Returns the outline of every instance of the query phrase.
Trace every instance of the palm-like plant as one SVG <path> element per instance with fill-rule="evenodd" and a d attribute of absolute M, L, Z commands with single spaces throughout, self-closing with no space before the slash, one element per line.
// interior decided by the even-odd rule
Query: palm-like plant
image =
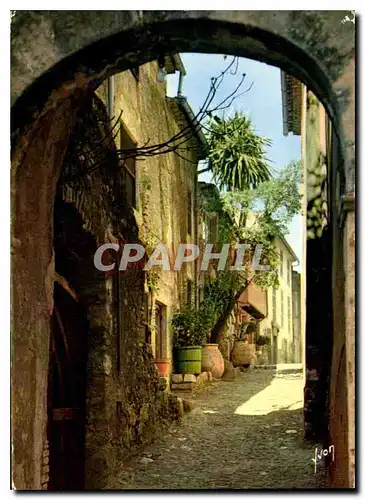
<path fill-rule="evenodd" d="M 233 118 L 222 119 L 216 116 L 212 118 L 209 123 L 209 129 L 208 142 L 209 146 L 208 161 L 208 167 L 203 171 L 211 171 L 213 175 L 214 180 L 220 189 L 225 189 L 229 191 L 254 188 L 271 178 L 269 162 L 265 155 L 266 151 L 266 147 L 271 145 L 270 139 L 264 137 L 260 137 L 255 131 L 249 118 L 241 113 L 236 112 Z"/>

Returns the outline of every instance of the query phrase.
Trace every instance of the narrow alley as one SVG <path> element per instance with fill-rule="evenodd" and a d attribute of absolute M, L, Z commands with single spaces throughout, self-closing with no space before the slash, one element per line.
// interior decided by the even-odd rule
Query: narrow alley
<path fill-rule="evenodd" d="M 327 488 L 323 465 L 317 463 L 317 470 L 315 474 L 313 458 L 316 444 L 303 440 L 303 428 L 302 371 L 257 370 L 245 372 L 233 382 L 217 381 L 200 392 L 188 397 L 194 409 L 184 417 L 181 423 L 171 425 L 163 438 L 159 439 L 128 463 L 122 465 L 120 474 L 109 487 L 113 489 L 164 489 L 168 490 L 191 489 L 274 489 Z"/>

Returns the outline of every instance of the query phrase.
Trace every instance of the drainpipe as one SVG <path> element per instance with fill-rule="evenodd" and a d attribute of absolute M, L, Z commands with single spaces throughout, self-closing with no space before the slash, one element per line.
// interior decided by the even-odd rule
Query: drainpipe
<path fill-rule="evenodd" d="M 183 72 L 180 71 L 179 76 L 178 89 L 177 96 L 180 97 L 182 96 L 182 87 L 184 75 Z"/>
<path fill-rule="evenodd" d="M 114 110 L 114 75 L 108 78 L 108 112 L 110 120 L 113 118 Z"/>

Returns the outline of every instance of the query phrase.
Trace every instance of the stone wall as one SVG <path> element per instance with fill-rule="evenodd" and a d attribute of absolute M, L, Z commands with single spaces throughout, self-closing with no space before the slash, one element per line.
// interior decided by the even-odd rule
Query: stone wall
<path fill-rule="evenodd" d="M 326 210 L 322 210 L 323 202 L 328 199 L 327 185 L 322 183 L 329 169 L 328 134 L 326 128 L 326 116 L 322 105 L 311 92 L 307 92 L 306 107 L 306 135 L 305 144 L 306 152 L 307 194 L 307 221 L 306 294 L 306 367 L 305 404 L 304 412 L 306 433 L 307 437 L 325 438 L 327 434 L 328 420 L 329 388 L 330 367 L 331 363 L 332 331 L 331 274 L 331 229 Z"/>
<path fill-rule="evenodd" d="M 16 489 L 40 489 L 43 481 L 42 476 L 43 451 L 46 427 L 46 400 L 49 351 L 50 317 L 53 306 L 53 287 L 54 257 L 52 245 L 53 231 L 53 206 L 57 180 L 61 169 L 69 135 L 72 128 L 77 107 L 74 100 L 64 100 L 62 106 L 48 112 L 39 120 L 21 147 L 14 152 L 12 160 L 12 188 L 15 193 L 12 199 L 12 212 L 14 217 L 12 221 L 12 312 L 13 316 L 12 333 L 12 405 L 11 409 L 12 421 L 12 465 L 13 483 Z"/>

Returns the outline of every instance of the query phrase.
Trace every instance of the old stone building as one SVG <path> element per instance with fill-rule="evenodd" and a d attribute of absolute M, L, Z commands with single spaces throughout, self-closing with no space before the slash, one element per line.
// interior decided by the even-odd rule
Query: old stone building
<path fill-rule="evenodd" d="M 280 257 L 279 272 L 279 280 L 280 284 L 278 290 L 271 287 L 267 290 L 267 316 L 261 321 L 259 326 L 261 335 L 269 336 L 271 340 L 270 343 L 270 363 L 274 364 L 279 363 L 293 363 L 295 346 L 294 338 L 293 317 L 293 292 L 292 269 L 293 265 L 298 262 L 298 258 L 284 237 L 276 237 L 276 244 L 277 251 Z"/>
<path fill-rule="evenodd" d="M 152 62 L 113 76 L 98 89 L 97 93 L 110 108 L 109 112 L 114 126 L 119 117 L 121 129 L 116 140 L 121 151 L 122 167 L 125 175 L 128 201 L 132 208 L 138 228 L 140 240 L 150 255 L 160 244 L 168 245 L 170 270 L 157 265 L 147 272 L 145 289 L 146 323 L 150 329 L 150 339 L 146 339 L 151 345 L 155 360 L 168 360 L 172 366 L 172 333 L 171 320 L 173 312 L 187 302 L 195 302 L 196 278 L 196 262 L 184 263 L 181 270 L 175 271 L 174 266 L 179 244 L 197 243 L 197 162 L 204 158 L 206 141 L 194 118 L 191 108 L 181 93 L 185 70 L 179 55 L 166 57 L 164 62 L 167 73 L 179 72 L 180 78 L 179 95 L 175 98 L 166 97 L 166 80 L 159 81 L 159 66 L 157 61 Z M 182 152 L 166 152 L 166 148 L 161 148 L 161 152 L 151 156 L 147 154 L 128 158 L 129 153 L 122 150 L 162 144 L 179 134 Z"/>

